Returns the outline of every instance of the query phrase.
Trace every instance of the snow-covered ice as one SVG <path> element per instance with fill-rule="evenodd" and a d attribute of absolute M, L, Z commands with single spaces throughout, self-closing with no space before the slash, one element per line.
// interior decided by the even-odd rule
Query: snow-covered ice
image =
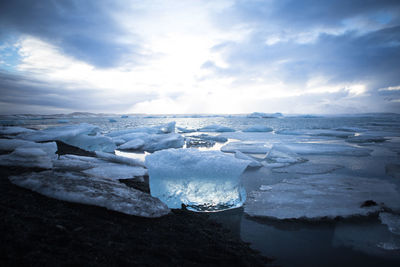
<path fill-rule="evenodd" d="M 270 149 L 270 144 L 260 142 L 246 141 L 244 142 L 231 142 L 221 147 L 221 151 L 225 152 L 234 153 L 236 152 L 234 151 L 239 151 L 243 153 L 262 154 L 266 154 Z"/>
<path fill-rule="evenodd" d="M 251 167 L 261 167 L 263 166 L 262 163 L 251 157 L 243 153 L 238 150 L 236 150 L 235 153 L 235 157 L 239 159 L 246 160 L 250 162 L 248 166 Z"/>
<path fill-rule="evenodd" d="M 243 132 L 270 132 L 274 130 L 270 127 L 263 125 L 254 125 L 252 126 L 251 126 L 243 130 Z"/>
<path fill-rule="evenodd" d="M 378 179 L 328 174 L 329 175 L 314 175 L 297 179 L 286 179 L 279 183 L 271 185 L 272 189 L 267 191 L 253 191 L 249 194 L 245 207 L 245 212 L 252 216 L 264 216 L 279 219 L 317 219 L 325 217 L 332 218 L 339 217 L 346 217 L 358 215 L 367 215 L 374 212 L 380 211 L 382 205 L 393 210 L 400 210 L 400 194 L 396 190 L 394 184 Z M 374 200 L 379 205 L 367 207 L 361 207 L 363 203 L 368 200 Z"/>
<path fill-rule="evenodd" d="M 202 132 L 235 132 L 235 130 L 231 128 L 228 127 L 215 124 L 211 125 L 210 125 L 200 128 L 199 131 Z"/>
<path fill-rule="evenodd" d="M 157 197 L 165 203 L 171 208 L 181 208 L 181 204 L 187 205 L 189 209 L 196 210 L 218 210 L 239 207 L 243 204 L 246 198 L 246 194 L 245 190 L 242 186 L 241 175 L 249 163 L 248 161 L 240 160 L 219 151 L 200 151 L 196 149 L 190 148 L 188 149 L 170 149 L 159 151 L 147 156 L 145 162 L 148 169 L 150 180 L 150 189 L 152 196 Z"/>
<path fill-rule="evenodd" d="M 23 174 L 18 176 L 12 176 L 8 178 L 12 183 L 39 193 L 49 197 L 61 200 L 104 207 L 108 209 L 113 210 L 131 215 L 146 217 L 160 217 L 169 213 L 168 207 L 158 199 L 140 191 L 129 187 L 119 182 L 106 179 L 93 177 L 89 178 L 87 176 L 76 173 L 55 172 L 51 171 L 43 171 L 45 172 Z"/>

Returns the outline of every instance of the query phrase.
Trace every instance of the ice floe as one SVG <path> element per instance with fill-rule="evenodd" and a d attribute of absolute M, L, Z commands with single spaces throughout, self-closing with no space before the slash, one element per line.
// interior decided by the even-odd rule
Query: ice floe
<path fill-rule="evenodd" d="M 264 216 L 279 219 L 317 219 L 326 217 L 330 218 L 341 217 L 346 217 L 358 215 L 367 215 L 371 213 L 380 211 L 382 205 L 393 210 L 400 210 L 400 194 L 396 190 L 394 184 L 378 179 L 328 174 L 323 176 L 319 175 L 314 175 L 297 179 L 286 179 L 279 183 L 272 185 L 270 190 L 266 191 L 253 191 L 249 194 L 245 207 L 245 212 L 252 216 Z M 367 207 L 362 205 L 366 200 L 371 200 L 379 204 Z"/>
<path fill-rule="evenodd" d="M 270 149 L 270 144 L 258 142 L 246 141 L 244 142 L 231 142 L 221 147 L 221 151 L 225 152 L 234 153 L 236 152 L 234 151 L 239 151 L 243 153 L 262 154 L 266 154 Z"/>
<path fill-rule="evenodd" d="M 131 215 L 146 217 L 160 217 L 169 213 L 168 207 L 158 199 L 140 191 L 129 187 L 119 182 L 106 179 L 93 177 L 89 178 L 87 176 L 76 173 L 71 173 L 48 171 L 43 172 L 24 174 L 17 176 L 12 176 L 8 178 L 12 183 L 39 193 L 49 197 L 61 200 L 98 206 Z"/>
<path fill-rule="evenodd" d="M 107 136 L 112 137 L 116 137 L 121 136 L 132 133 L 137 133 L 158 134 L 164 134 L 171 133 L 175 132 L 175 127 L 176 121 L 175 123 L 174 121 L 169 123 L 151 127 L 141 127 L 116 131 L 113 131 L 107 134 Z"/>
<path fill-rule="evenodd" d="M 242 186 L 241 175 L 249 163 L 249 161 L 240 160 L 219 151 L 200 151 L 196 149 L 190 148 L 188 149 L 170 149 L 159 151 L 147 156 L 145 162 L 148 169 L 150 180 L 150 189 L 152 196 L 157 197 L 171 208 L 181 208 L 181 204 L 187 205 L 189 209 L 196 210 L 218 210 L 239 207 L 244 203 L 246 196 L 246 192 Z"/>
<path fill-rule="evenodd" d="M 125 157 L 109 153 L 102 152 L 100 151 L 96 151 L 95 153 L 96 157 L 97 157 L 104 160 L 116 163 L 124 164 L 128 165 L 135 166 L 145 167 L 144 162 L 141 161 L 136 159 Z"/>
<path fill-rule="evenodd" d="M 176 127 L 179 133 L 190 133 L 195 132 L 198 130 L 196 129 L 190 129 L 183 127 Z"/>
<path fill-rule="evenodd" d="M 351 136 L 354 136 L 354 133 L 346 131 L 331 130 L 321 129 L 311 129 L 307 130 L 280 130 L 276 131 L 277 134 L 284 135 L 298 135 L 319 136 L 334 137 L 343 138 L 347 138 Z"/>
<path fill-rule="evenodd" d="M 55 158 L 57 150 L 58 150 L 57 145 L 55 142 L 38 143 L 30 141 L 15 139 L 0 139 L 0 151 L 12 151 L 17 148 L 38 148 L 46 152 L 50 158 Z"/>
<path fill-rule="evenodd" d="M 211 125 L 210 125 L 200 128 L 199 131 L 202 132 L 235 132 L 235 130 L 231 128 L 228 127 L 215 124 Z"/>
<path fill-rule="evenodd" d="M 368 156 L 373 150 L 366 148 L 361 148 L 348 145 L 335 144 L 315 143 L 285 143 L 285 146 L 292 151 L 298 154 L 303 155 L 334 155 L 341 156 L 339 155 L 346 156 Z"/>
<path fill-rule="evenodd" d="M 343 168 L 343 166 L 338 165 L 334 164 L 322 163 L 318 163 L 304 162 L 306 163 L 297 164 L 285 167 L 275 168 L 271 171 L 278 173 L 287 173 L 308 174 L 323 174 L 332 172 L 338 169 Z"/>
<path fill-rule="evenodd" d="M 184 143 L 184 138 L 179 134 L 174 133 L 164 134 L 159 134 L 137 133 L 130 133 L 117 137 L 128 142 L 123 144 L 117 148 L 124 150 L 136 150 L 152 152 L 159 150 L 170 148 L 179 148 L 183 147 Z"/>
<path fill-rule="evenodd" d="M 185 139 L 186 143 L 186 147 L 190 148 L 191 147 L 211 147 L 215 145 L 215 141 L 209 140 L 205 140 L 196 138 L 186 137 Z"/>
<path fill-rule="evenodd" d="M 147 174 L 147 170 L 145 168 L 136 166 L 132 166 L 114 163 L 102 163 L 92 168 L 84 170 L 82 172 L 89 175 L 97 177 L 115 180 L 122 179 L 131 179 L 137 177 L 143 176 Z"/>
<path fill-rule="evenodd" d="M 250 162 L 248 166 L 251 167 L 262 167 L 263 165 L 262 163 L 251 157 L 243 153 L 238 150 L 236 150 L 235 153 L 235 157 L 239 159 L 246 160 Z"/>
<path fill-rule="evenodd" d="M 197 138 L 199 139 L 213 141 L 221 143 L 227 142 L 228 140 L 227 138 L 220 135 L 213 135 L 203 134 L 200 134 L 196 135 L 191 135 L 186 137 Z"/>
<path fill-rule="evenodd" d="M 252 126 L 251 126 L 243 130 L 243 132 L 270 132 L 274 130 L 270 127 L 263 125 L 254 125 Z"/>
<path fill-rule="evenodd" d="M 274 166 L 279 166 L 279 167 L 288 165 L 296 163 L 300 163 L 308 160 L 300 156 L 294 152 L 286 146 L 281 144 L 274 144 L 270 150 L 269 150 L 267 156 L 266 154 L 265 160 L 267 164 L 272 164 L 276 163 L 282 165 L 271 165 Z"/>

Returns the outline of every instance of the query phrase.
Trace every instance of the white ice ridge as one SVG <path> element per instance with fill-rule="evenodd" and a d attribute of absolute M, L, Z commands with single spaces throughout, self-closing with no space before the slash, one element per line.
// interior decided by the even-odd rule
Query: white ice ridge
<path fill-rule="evenodd" d="M 278 219 L 318 219 L 326 217 L 330 218 L 341 217 L 346 217 L 360 215 L 367 215 L 381 210 L 382 205 L 396 211 L 400 210 L 400 194 L 395 190 L 395 185 L 380 179 L 354 177 L 328 174 L 330 175 L 316 175 L 295 179 L 285 180 L 277 184 L 271 185 L 271 189 L 267 191 L 253 191 L 249 194 L 245 207 L 245 212 L 251 216 L 271 217 Z M 362 207 L 364 202 L 368 200 L 375 201 L 378 205 L 366 207 Z"/>
<path fill-rule="evenodd" d="M 56 140 L 61 141 L 72 146 L 75 146 L 87 151 L 95 151 L 114 152 L 116 147 L 114 143 L 111 138 L 99 135 L 97 133 L 101 130 L 96 126 L 85 123 L 80 124 L 63 126 L 57 127 L 53 127 L 38 131 L 18 134 L 16 138 L 34 141 L 54 141 Z"/>
<path fill-rule="evenodd" d="M 157 134 L 161 134 L 174 133 L 175 131 L 175 126 L 176 122 L 174 120 L 173 122 L 169 122 L 169 123 L 151 127 L 141 127 L 117 131 L 113 131 L 107 134 L 107 136 L 112 137 L 116 137 L 132 133 L 138 133 Z"/>
<path fill-rule="evenodd" d="M 187 205 L 189 209 L 196 210 L 218 210 L 239 207 L 244 203 L 246 197 L 246 193 L 241 181 L 241 175 L 249 163 L 249 161 L 240 160 L 219 151 L 200 151 L 197 149 L 168 149 L 159 151 L 147 156 L 145 162 L 148 169 L 150 180 L 150 189 L 152 196 L 157 197 L 171 208 L 181 208 L 181 204 Z"/>
<path fill-rule="evenodd" d="M 199 131 L 202 132 L 235 132 L 235 130 L 231 128 L 228 127 L 215 124 L 211 125 L 210 125 L 200 128 Z"/>
<path fill-rule="evenodd" d="M 263 166 L 262 163 L 251 157 L 243 153 L 238 150 L 235 151 L 235 156 L 236 158 L 249 161 L 249 167 L 261 167 Z"/>
<path fill-rule="evenodd" d="M 152 152 L 159 150 L 170 148 L 179 148 L 183 147 L 184 143 L 184 138 L 180 135 L 175 133 L 161 134 L 136 133 L 135 133 L 130 133 L 115 137 L 115 138 L 126 141 L 118 147 L 118 149 L 127 150 L 136 150 Z"/>
<path fill-rule="evenodd" d="M 10 181 L 17 185 L 31 190 L 52 198 L 66 201 L 98 206 L 131 215 L 146 217 L 160 217 L 169 213 L 168 207 L 158 199 L 140 191 L 129 187 L 119 182 L 100 178 L 89 177 L 76 173 L 70 173 L 47 171 L 42 172 L 25 174 L 14 176 L 9 177 Z"/>
<path fill-rule="evenodd" d="M 234 151 L 239 151 L 243 153 L 262 154 L 266 154 L 270 149 L 270 144 L 263 142 L 259 142 L 246 141 L 242 142 L 231 142 L 221 147 L 221 151 L 225 152 L 234 153 L 236 152 Z"/>
<path fill-rule="evenodd" d="M 243 130 L 243 132 L 270 132 L 274 130 L 270 127 L 263 125 L 254 125 L 252 126 L 251 126 Z"/>
<path fill-rule="evenodd" d="M 387 225 L 388 228 L 390 232 L 394 233 L 392 234 L 400 235 L 400 216 L 398 215 L 393 214 L 385 212 L 383 212 L 379 214 L 379 218 L 383 224 Z"/>

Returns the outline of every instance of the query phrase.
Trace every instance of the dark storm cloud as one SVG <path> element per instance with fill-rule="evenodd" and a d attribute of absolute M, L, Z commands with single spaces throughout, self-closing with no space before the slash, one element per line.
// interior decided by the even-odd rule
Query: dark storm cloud
<path fill-rule="evenodd" d="M 96 91 L 92 89 L 73 86 L 76 88 L 67 90 L 66 88 L 71 87 L 71 84 L 63 83 L 54 83 L 50 84 L 33 78 L 27 78 L 27 75 L 17 75 L 0 71 L 0 103 L 2 103 L 13 106 L 15 110 L 19 110 L 21 106 L 41 106 L 60 110 L 73 111 L 114 112 L 122 112 L 128 109 L 136 103 L 155 97 L 155 95 L 143 93 L 131 93 L 115 94 Z M 0 108 L 0 113 L 13 113 L 3 109 Z M 25 113 L 32 112 L 27 108 L 23 108 Z"/>
<path fill-rule="evenodd" d="M 10 34 L 27 34 L 32 35 L 58 46 L 67 54 L 77 59 L 85 61 L 97 67 L 112 67 L 120 63 L 127 54 L 132 53 L 134 49 L 137 49 L 137 45 L 131 44 L 122 44 L 116 41 L 124 32 L 116 23 L 111 16 L 111 11 L 122 8 L 118 5 L 119 1 L 110 1 L 106 0 L 96 1 L 81 1 L 67 0 L 63 1 L 49 0 L 4 0 L 0 2 L 0 39 Z"/>

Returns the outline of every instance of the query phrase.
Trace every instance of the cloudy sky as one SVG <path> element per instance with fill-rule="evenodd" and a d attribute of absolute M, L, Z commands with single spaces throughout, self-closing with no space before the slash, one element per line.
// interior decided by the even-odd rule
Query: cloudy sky
<path fill-rule="evenodd" d="M 76 111 L 130 113 L 248 113 L 253 112 L 324 113 L 400 112 L 400 0 L 325 0 L 205 0 L 171 1 L 95 0 L 91 1 L 67 0 L 2 0 L 0 4 L 0 114 L 21 113 L 67 113 Z"/>

